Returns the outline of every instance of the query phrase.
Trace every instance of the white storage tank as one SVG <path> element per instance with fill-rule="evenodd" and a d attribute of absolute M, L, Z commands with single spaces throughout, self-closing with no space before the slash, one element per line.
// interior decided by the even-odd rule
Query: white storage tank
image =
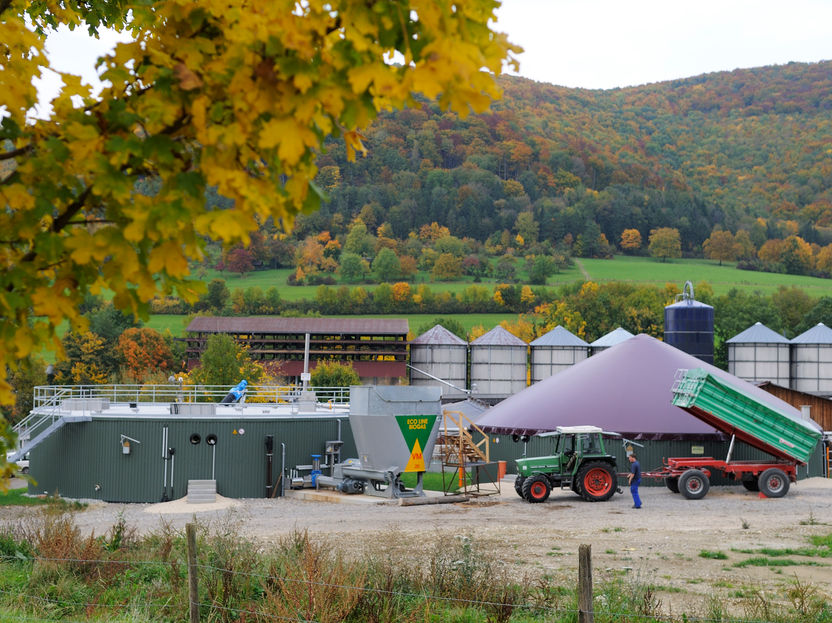
<path fill-rule="evenodd" d="M 586 359 L 589 354 L 589 344 L 562 326 L 558 326 L 530 343 L 531 382 L 535 383 L 565 370 L 577 363 Z"/>
<path fill-rule="evenodd" d="M 782 387 L 789 387 L 790 373 L 790 343 L 788 339 L 772 330 L 758 321 L 752 326 L 726 341 L 728 349 L 728 371 L 741 379 L 755 383 L 769 381 Z"/>
<path fill-rule="evenodd" d="M 482 399 L 501 399 L 525 389 L 527 385 L 527 360 L 528 344 L 502 327 L 498 326 L 470 343 L 470 375 L 472 395 Z"/>
<path fill-rule="evenodd" d="M 468 343 L 442 326 L 438 324 L 410 342 L 410 384 L 414 386 L 439 386 L 443 398 L 464 398 L 466 394 Z M 441 382 L 427 375 L 441 379 L 451 385 Z"/>
<path fill-rule="evenodd" d="M 791 388 L 796 390 L 823 396 L 832 396 L 832 329 L 820 323 L 791 340 L 791 351 L 792 381 Z"/>
<path fill-rule="evenodd" d="M 631 338 L 634 337 L 632 333 L 620 327 L 619 327 L 591 343 L 590 346 L 593 355 L 610 348 Z"/>

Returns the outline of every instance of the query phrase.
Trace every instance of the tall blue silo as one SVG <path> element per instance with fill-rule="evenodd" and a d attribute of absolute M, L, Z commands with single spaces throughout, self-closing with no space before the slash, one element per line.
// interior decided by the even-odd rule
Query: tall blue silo
<path fill-rule="evenodd" d="M 664 338 L 665 342 L 681 350 L 710 364 L 714 363 L 714 307 L 695 300 L 692 282 L 686 281 L 682 294 L 677 295 L 676 302 L 665 307 L 664 313 L 665 325 Z"/>

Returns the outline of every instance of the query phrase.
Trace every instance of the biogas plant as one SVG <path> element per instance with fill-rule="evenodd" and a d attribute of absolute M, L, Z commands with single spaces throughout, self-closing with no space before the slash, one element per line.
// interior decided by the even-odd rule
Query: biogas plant
<path fill-rule="evenodd" d="M 230 391 L 217 387 L 96 385 L 36 387 L 34 411 L 17 427 L 21 450 L 31 457 L 29 493 L 59 492 L 61 496 L 115 502 L 158 502 L 186 497 L 193 502 L 212 501 L 217 494 L 231 498 L 279 497 L 292 487 L 330 487 L 342 492 L 394 498 L 423 496 L 422 477 L 431 459 L 440 425 L 440 390 L 432 387 L 355 386 L 344 390 L 248 386 L 244 381 Z M 415 484 L 405 488 L 401 475 L 412 472 L 416 475 Z"/>
<path fill-rule="evenodd" d="M 527 457 L 556 457 L 566 437 L 547 434 L 560 430 L 598 430 L 616 434 L 628 443 L 606 445 L 603 455 L 587 454 L 612 466 L 599 491 L 609 492 L 634 445 L 642 465 L 672 490 L 681 482 L 699 484 L 695 493 L 703 495 L 709 485 L 740 484 L 753 491 L 766 470 L 775 469 L 777 483 L 830 474 L 832 420 L 832 329 L 821 324 L 789 341 L 758 323 L 728 341 L 728 372 L 713 366 L 713 307 L 695 301 L 689 282 L 679 301 L 665 308 L 665 341 L 643 334 L 634 336 L 619 328 L 590 345 L 559 326 L 528 345 L 498 326 L 469 344 L 438 325 L 408 343 L 406 320 L 306 319 L 202 319 L 187 339 L 195 359 L 209 333 L 227 333 L 263 357 L 283 362 L 301 381 L 288 387 L 250 386 L 243 380 L 235 388 L 177 384 L 155 385 L 40 386 L 34 389 L 34 410 L 15 427 L 19 446 L 7 457 L 10 462 L 29 454 L 29 493 L 118 502 L 157 502 L 184 498 L 197 504 L 220 495 L 231 498 L 280 497 L 291 489 L 330 488 L 344 495 L 370 495 L 391 499 L 424 497 L 424 473 L 441 470 L 444 492 L 483 495 L 498 492 L 507 466 Z M 718 395 L 729 394 L 750 405 L 749 416 L 701 408 L 689 397 L 673 399 L 680 371 L 698 371 L 687 379 L 709 379 L 702 387 L 720 386 Z M 346 388 L 309 388 L 311 358 L 332 359 L 337 354 L 359 371 L 365 384 Z M 581 467 L 577 462 L 568 476 L 563 470 L 545 472 L 549 485 L 593 492 L 575 479 Z M 779 443 L 787 436 L 771 429 L 774 422 L 797 435 L 796 449 Z M 575 444 L 590 441 L 585 433 L 576 433 Z M 409 385 L 396 385 L 409 370 Z"/>

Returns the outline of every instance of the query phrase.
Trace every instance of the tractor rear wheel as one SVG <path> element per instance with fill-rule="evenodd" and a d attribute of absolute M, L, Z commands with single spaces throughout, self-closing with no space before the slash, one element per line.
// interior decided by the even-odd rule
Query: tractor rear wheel
<path fill-rule="evenodd" d="M 697 469 L 689 469 L 682 474 L 679 478 L 678 486 L 680 491 L 685 498 L 690 499 L 700 499 L 706 496 L 709 489 L 709 481 L 707 476 L 701 471 Z"/>
<path fill-rule="evenodd" d="M 525 479 L 522 488 L 523 497 L 530 503 L 541 503 L 547 500 L 551 491 L 551 486 L 547 477 L 542 474 L 536 474 Z"/>
<path fill-rule="evenodd" d="M 785 472 L 777 468 L 769 468 L 761 474 L 758 481 L 759 489 L 766 497 L 773 498 L 777 498 L 785 496 L 789 489 L 790 483 L 789 479 Z"/>
<path fill-rule="evenodd" d="M 520 476 L 522 475 L 517 475 L 514 483 L 514 487 L 516 492 L 521 498 L 524 497 L 522 487 L 526 477 Z"/>
<path fill-rule="evenodd" d="M 665 483 L 666 487 L 673 493 L 679 493 L 679 477 L 665 477 Z"/>
<path fill-rule="evenodd" d="M 582 497 L 586 500 L 592 502 L 605 501 L 612 497 L 616 489 L 616 478 L 613 469 L 608 463 L 596 461 L 584 464 L 579 470 L 577 476 L 578 488 Z"/>

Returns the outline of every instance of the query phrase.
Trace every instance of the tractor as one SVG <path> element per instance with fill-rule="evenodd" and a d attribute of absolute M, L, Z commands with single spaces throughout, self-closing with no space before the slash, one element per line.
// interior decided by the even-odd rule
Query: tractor
<path fill-rule="evenodd" d="M 594 426 L 559 427 L 553 432 L 540 433 L 538 437 L 555 437 L 554 455 L 516 459 L 517 475 L 515 482 L 515 492 L 530 503 L 541 503 L 547 500 L 553 488 L 569 488 L 589 502 L 605 501 L 621 490 L 617 485 L 616 459 L 605 450 L 604 437 L 622 437 L 617 433 L 608 432 Z"/>

